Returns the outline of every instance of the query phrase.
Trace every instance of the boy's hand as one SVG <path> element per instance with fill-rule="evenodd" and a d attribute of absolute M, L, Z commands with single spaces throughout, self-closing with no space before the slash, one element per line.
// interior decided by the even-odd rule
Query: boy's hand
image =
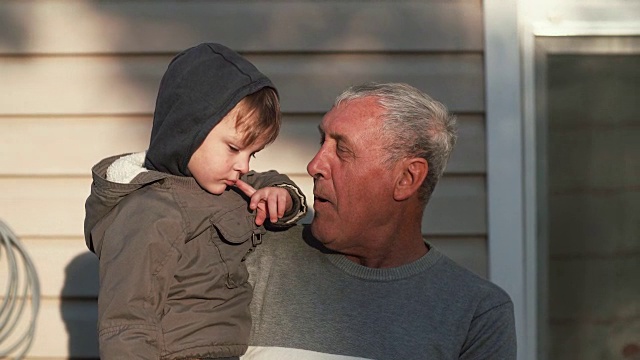
<path fill-rule="evenodd" d="M 255 223 L 259 226 L 263 224 L 268 216 L 272 224 L 274 223 L 284 216 L 285 212 L 290 210 L 293 205 L 293 202 L 289 193 L 285 188 L 277 187 L 267 187 L 257 190 L 241 180 L 237 180 L 235 186 L 251 198 L 249 206 L 251 210 L 257 210 L 256 220 Z"/>

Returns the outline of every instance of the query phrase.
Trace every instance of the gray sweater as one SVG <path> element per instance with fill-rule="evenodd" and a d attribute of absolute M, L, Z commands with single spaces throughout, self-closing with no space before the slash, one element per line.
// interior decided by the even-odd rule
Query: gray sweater
<path fill-rule="evenodd" d="M 358 265 L 338 254 L 332 254 L 321 247 L 301 225 L 287 231 L 269 234 L 263 243 L 247 260 L 254 296 L 251 306 L 253 323 L 249 350 L 242 360 L 260 359 L 516 359 L 515 331 L 512 302 L 507 294 L 496 285 L 475 275 L 452 261 L 431 245 L 428 253 L 417 261 L 397 268 L 375 269 Z"/>

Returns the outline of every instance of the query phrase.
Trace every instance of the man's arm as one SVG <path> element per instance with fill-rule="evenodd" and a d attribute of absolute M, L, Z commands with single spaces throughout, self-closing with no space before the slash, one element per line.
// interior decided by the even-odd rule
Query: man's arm
<path fill-rule="evenodd" d="M 516 360 L 516 339 L 514 315 L 513 303 L 508 301 L 475 316 L 471 323 L 468 334 L 467 340 L 464 345 L 459 359 L 470 360 L 491 359 L 512 360 Z"/>

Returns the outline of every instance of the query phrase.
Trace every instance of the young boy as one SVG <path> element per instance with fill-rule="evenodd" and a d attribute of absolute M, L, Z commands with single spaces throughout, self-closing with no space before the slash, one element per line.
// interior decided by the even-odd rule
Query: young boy
<path fill-rule="evenodd" d="M 306 203 L 301 191 L 285 176 L 272 171 L 265 173 L 249 172 L 249 158 L 275 140 L 280 128 L 279 100 L 274 85 L 248 61 L 220 44 L 202 44 L 178 54 L 171 62 L 161 82 L 155 109 L 150 144 L 146 152 L 107 158 L 93 167 L 93 183 L 86 203 L 85 236 L 88 248 L 100 258 L 100 291 L 98 299 L 98 328 L 101 359 L 236 359 L 246 351 L 250 327 L 249 304 L 253 295 L 243 258 L 260 243 L 265 229 L 262 223 L 269 219 L 268 227 L 291 226 L 306 213 Z"/>

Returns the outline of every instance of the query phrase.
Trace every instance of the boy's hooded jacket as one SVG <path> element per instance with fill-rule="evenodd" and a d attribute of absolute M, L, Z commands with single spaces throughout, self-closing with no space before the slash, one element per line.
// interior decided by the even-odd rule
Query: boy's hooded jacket
<path fill-rule="evenodd" d="M 250 63 L 226 47 L 216 44 L 203 44 L 176 55 L 163 76 L 157 101 L 150 146 L 147 152 L 114 156 L 103 160 L 93 167 L 91 193 L 86 202 L 85 237 L 88 248 L 100 258 L 100 292 L 98 302 L 98 327 L 101 359 L 180 359 L 239 356 L 246 350 L 250 327 L 249 303 L 252 295 L 243 258 L 260 242 L 265 229 L 255 225 L 255 213 L 249 210 L 246 196 L 233 189 L 227 189 L 223 194 L 213 195 L 201 188 L 186 169 L 190 157 L 214 126 L 244 97 L 266 86 L 273 87 L 270 81 Z M 274 226 L 293 224 L 306 212 L 303 193 L 285 176 L 272 171 L 265 173 L 251 172 L 240 177 L 255 188 L 284 185 L 292 195 L 294 209 Z"/>

